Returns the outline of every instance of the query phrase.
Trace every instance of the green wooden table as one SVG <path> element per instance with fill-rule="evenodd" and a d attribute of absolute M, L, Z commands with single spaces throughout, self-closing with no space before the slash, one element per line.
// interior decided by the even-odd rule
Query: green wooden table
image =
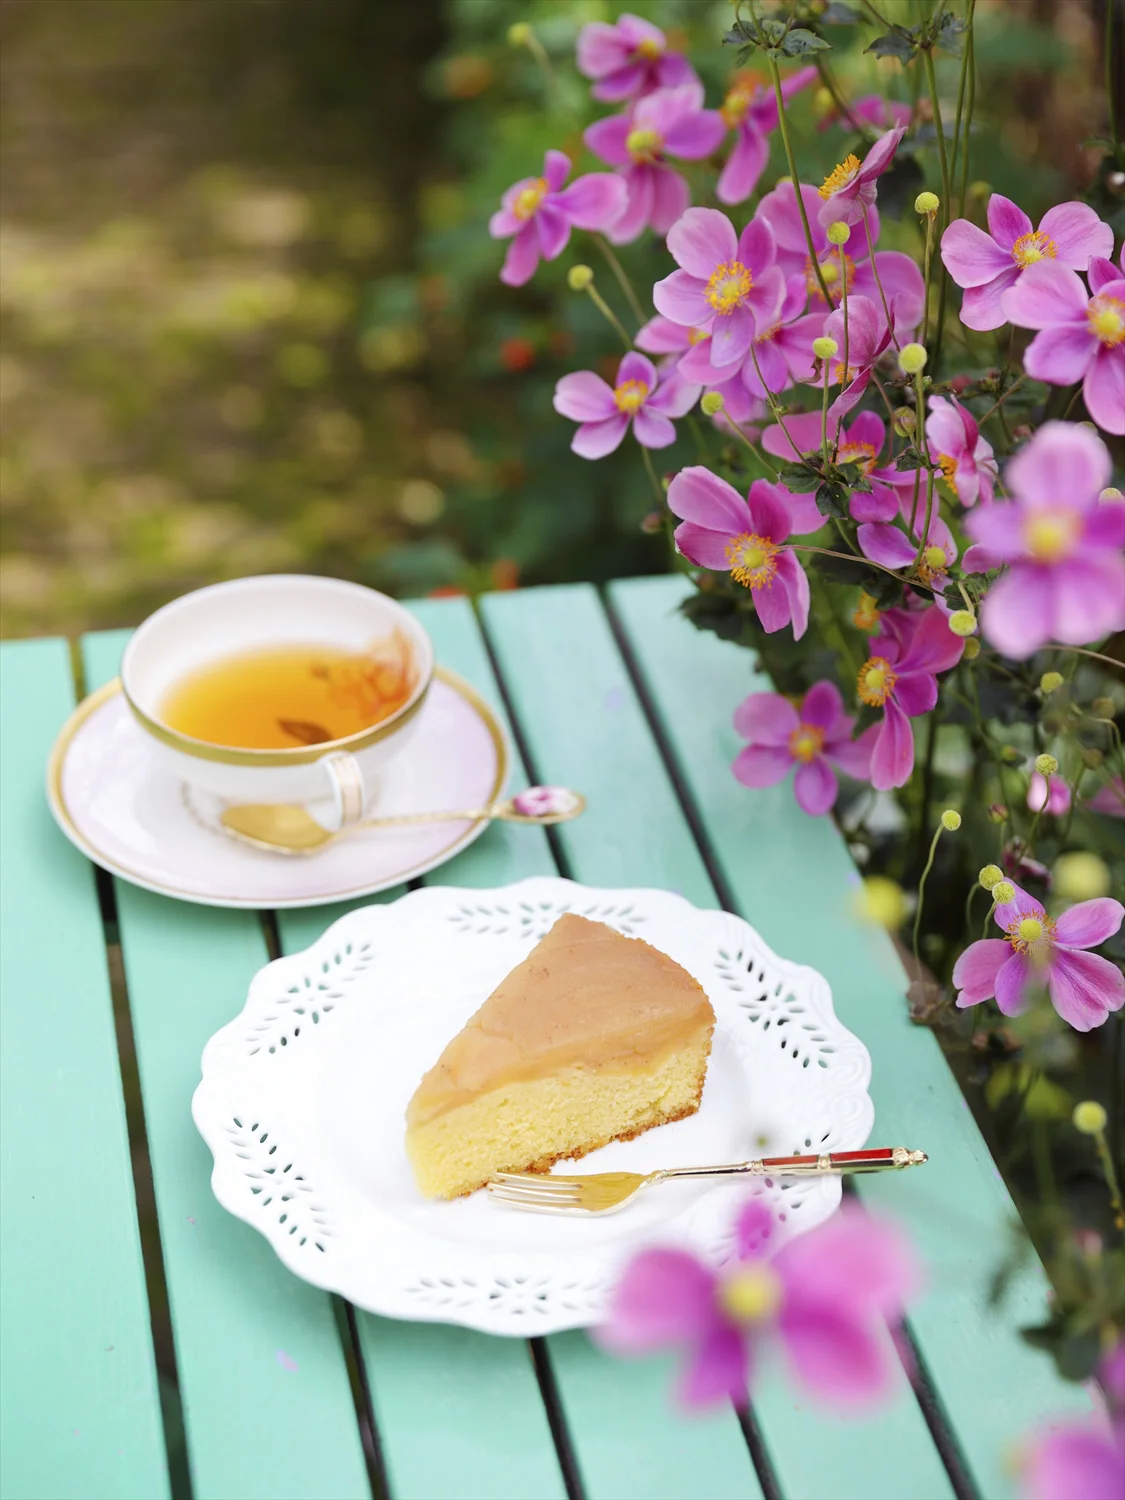
<path fill-rule="evenodd" d="M 776 951 L 813 964 L 830 979 L 838 1013 L 871 1049 L 878 1141 L 925 1146 L 931 1164 L 915 1175 L 858 1179 L 859 1196 L 904 1220 L 928 1264 L 928 1284 L 903 1333 L 904 1370 L 890 1408 L 858 1421 L 826 1417 L 777 1384 L 759 1389 L 751 1411 L 688 1419 L 671 1408 L 666 1364 L 612 1362 L 577 1332 L 526 1342 L 372 1317 L 292 1278 L 253 1229 L 220 1210 L 209 1189 L 210 1159 L 188 1111 L 204 1041 L 241 1008 L 250 977 L 274 951 L 301 949 L 340 913 L 328 908 L 262 915 L 181 905 L 96 874 L 51 823 L 42 787 L 48 750 L 76 699 L 71 650 L 59 639 L 2 646 L 2 1019 L 0 1095 L 3 1186 L 0 1255 L 0 1494 L 8 1500 L 42 1497 L 275 1497 L 524 1500 L 567 1496 L 603 1500 L 785 1496 L 812 1500 L 1011 1495 L 1013 1446 L 1048 1415 L 1086 1407 L 1085 1394 L 1062 1384 L 1016 1330 L 1043 1317 L 1046 1286 L 1037 1267 L 1019 1277 L 1000 1312 L 987 1307 L 988 1284 L 1015 1209 L 931 1033 L 907 1022 L 902 972 L 887 941 L 851 916 L 856 874 L 832 822 L 801 814 L 787 787 L 748 793 L 731 780 L 732 708 L 755 684 L 749 654 L 694 631 L 674 612 L 684 584 L 663 578 L 488 596 L 477 615 L 463 598 L 417 604 L 441 661 L 473 681 L 512 730 L 528 780 L 574 785 L 589 794 L 589 812 L 556 835 L 498 825 L 428 880 L 483 887 L 556 871 L 592 885 L 664 885 L 703 907 L 726 906 L 750 919 Z M 117 674 L 124 632 L 82 640 L 80 670 L 88 690 Z"/>

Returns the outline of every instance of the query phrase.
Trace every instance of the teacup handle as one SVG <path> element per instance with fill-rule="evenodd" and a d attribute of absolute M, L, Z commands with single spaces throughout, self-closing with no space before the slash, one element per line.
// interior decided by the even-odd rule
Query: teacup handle
<path fill-rule="evenodd" d="M 327 772 L 341 829 L 360 823 L 365 813 L 367 798 L 364 777 L 360 764 L 354 756 L 341 750 L 324 757 L 319 762 Z"/>

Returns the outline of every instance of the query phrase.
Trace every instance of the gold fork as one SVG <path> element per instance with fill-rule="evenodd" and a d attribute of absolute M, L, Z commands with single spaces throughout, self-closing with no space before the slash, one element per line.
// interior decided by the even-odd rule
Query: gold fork
<path fill-rule="evenodd" d="M 925 1163 L 928 1159 L 926 1152 L 897 1147 L 807 1156 L 797 1155 L 702 1167 L 675 1167 L 646 1173 L 614 1172 L 580 1175 L 553 1175 L 530 1173 L 497 1173 L 486 1185 L 493 1199 L 533 1212 L 605 1214 L 618 1211 L 649 1186 L 674 1179 L 772 1175 L 789 1177 L 850 1174 L 903 1169 Z"/>

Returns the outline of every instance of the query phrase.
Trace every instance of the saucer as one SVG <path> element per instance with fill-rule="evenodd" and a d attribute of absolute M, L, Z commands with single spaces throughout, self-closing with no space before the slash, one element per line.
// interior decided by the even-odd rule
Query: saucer
<path fill-rule="evenodd" d="M 150 740 L 136 722 L 115 680 L 84 700 L 59 734 L 48 767 L 48 796 L 52 812 L 66 836 L 94 862 L 120 878 L 157 893 L 203 905 L 257 909 L 312 906 L 370 895 L 410 880 L 445 862 L 479 836 L 488 822 L 463 820 L 389 829 L 356 830 L 302 858 L 259 851 L 234 841 L 217 823 L 218 800 L 194 796 L 158 765 Z M 409 748 L 384 770 L 370 815 L 481 807 L 502 794 L 510 761 L 504 732 L 488 706 L 462 678 L 438 667 Z"/>

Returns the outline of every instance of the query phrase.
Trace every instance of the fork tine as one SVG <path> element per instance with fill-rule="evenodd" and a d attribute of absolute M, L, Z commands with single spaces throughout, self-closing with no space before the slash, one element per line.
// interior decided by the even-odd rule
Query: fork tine
<path fill-rule="evenodd" d="M 576 1193 L 549 1193 L 526 1188 L 513 1184 L 488 1183 L 488 1191 L 494 1196 L 502 1196 L 512 1201 L 539 1201 L 557 1204 L 578 1201 L 580 1195 Z"/>
<path fill-rule="evenodd" d="M 562 1215 L 586 1212 L 577 1199 L 571 1200 L 538 1199 L 520 1195 L 511 1195 L 500 1192 L 494 1192 L 489 1195 L 494 1201 L 523 1210 L 548 1214 Z"/>
<path fill-rule="evenodd" d="M 570 1193 L 577 1191 L 581 1185 L 580 1178 L 555 1177 L 538 1174 L 528 1174 L 497 1172 L 489 1181 L 520 1189 Z"/>

